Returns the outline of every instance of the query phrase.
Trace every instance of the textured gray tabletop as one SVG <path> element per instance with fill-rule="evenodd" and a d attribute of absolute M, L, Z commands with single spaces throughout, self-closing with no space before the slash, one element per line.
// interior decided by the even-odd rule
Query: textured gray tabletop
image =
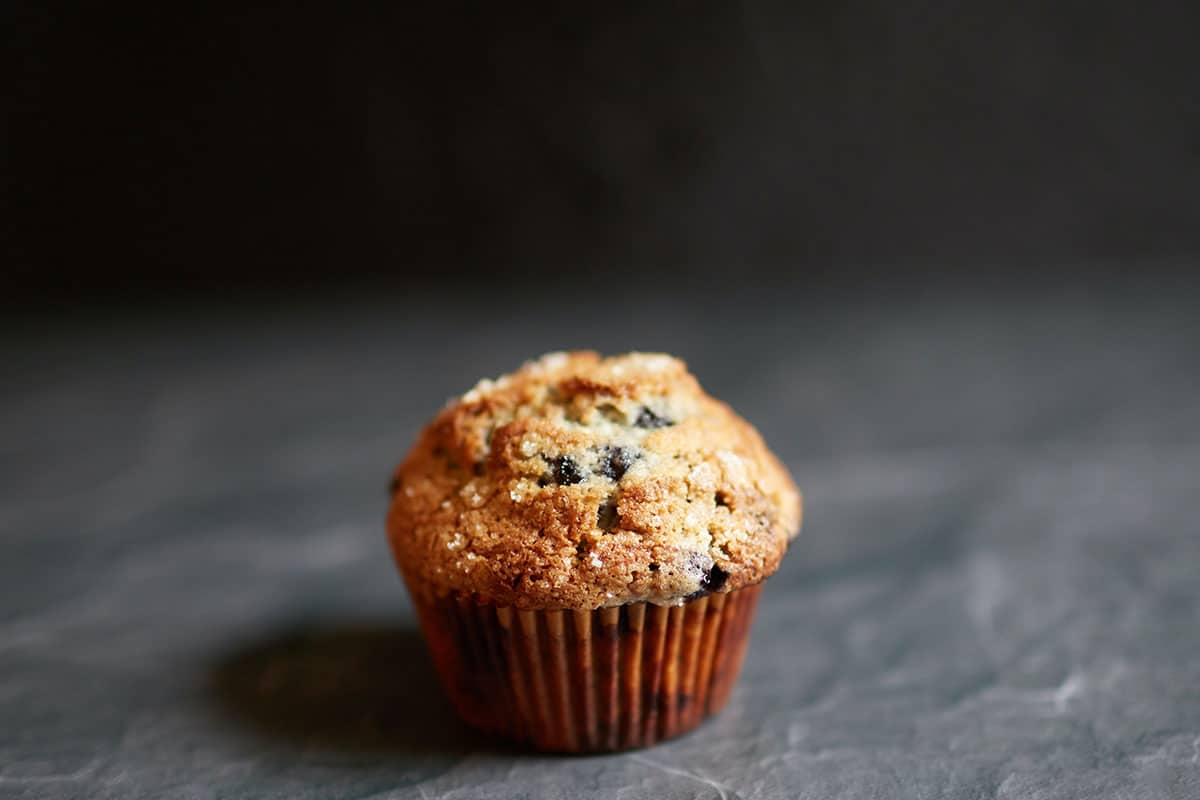
<path fill-rule="evenodd" d="M 810 294 L 799 287 L 608 300 L 613 291 L 446 302 L 436 296 L 351 298 L 270 311 L 188 309 L 60 324 L 20 323 L 0 346 L 4 371 L 0 417 L 0 796 L 39 798 L 691 798 L 1200 798 L 1200 331 L 1187 290 L 1114 285 L 1017 294 L 1007 288 Z M 806 529 L 765 593 L 744 676 L 727 711 L 689 736 L 642 752 L 581 758 L 536 756 L 492 744 L 459 726 L 436 688 L 382 534 L 387 475 L 422 423 L 447 396 L 548 349 L 667 349 L 685 357 L 707 387 L 751 418 L 791 468 L 807 497 Z"/>

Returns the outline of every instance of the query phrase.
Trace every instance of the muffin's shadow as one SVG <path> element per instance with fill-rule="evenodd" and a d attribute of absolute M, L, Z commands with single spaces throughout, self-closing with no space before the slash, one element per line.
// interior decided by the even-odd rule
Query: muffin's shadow
<path fill-rule="evenodd" d="M 353 622 L 296 627 L 237 649 L 214 665 L 210 677 L 210 691 L 217 707 L 231 719 L 261 735 L 304 749 L 316 748 L 363 754 L 437 753 L 462 755 L 483 750 L 494 750 L 498 747 L 461 723 L 443 695 L 418 630 Z"/>

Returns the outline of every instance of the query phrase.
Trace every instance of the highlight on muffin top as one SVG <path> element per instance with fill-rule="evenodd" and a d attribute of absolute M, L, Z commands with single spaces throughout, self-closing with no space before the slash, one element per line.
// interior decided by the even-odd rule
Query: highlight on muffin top
<path fill-rule="evenodd" d="M 484 380 L 445 407 L 425 429 L 394 477 L 388 531 L 399 565 L 415 590 L 472 594 L 493 603 L 532 609 L 591 609 L 634 602 L 674 604 L 705 593 L 730 591 L 762 581 L 776 570 L 801 521 L 801 497 L 786 470 L 764 444 L 756 430 L 723 403 L 707 395 L 681 361 L 668 355 L 635 353 L 605 358 L 588 351 L 548 354 L 497 380 Z"/>

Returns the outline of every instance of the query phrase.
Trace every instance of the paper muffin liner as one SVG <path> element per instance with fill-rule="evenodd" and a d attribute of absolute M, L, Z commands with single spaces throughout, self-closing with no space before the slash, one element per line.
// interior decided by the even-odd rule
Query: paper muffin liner
<path fill-rule="evenodd" d="M 607 751 L 644 747 L 687 732 L 726 704 L 742 667 L 761 583 L 724 594 L 712 594 L 669 607 L 638 603 L 587 611 L 531 611 L 495 605 L 470 595 L 414 596 L 423 630 L 440 678 L 456 710 L 473 727 L 544 750 L 574 752 Z"/>

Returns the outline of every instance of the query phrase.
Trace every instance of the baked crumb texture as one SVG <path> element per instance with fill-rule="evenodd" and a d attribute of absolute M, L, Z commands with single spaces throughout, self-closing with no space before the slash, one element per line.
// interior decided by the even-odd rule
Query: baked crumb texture
<path fill-rule="evenodd" d="M 759 582 L 774 572 L 801 523 L 801 498 L 786 470 L 763 443 L 756 430 L 724 404 L 706 395 L 681 361 L 667 355 L 634 353 L 605 359 L 592 352 L 551 353 L 498 380 L 485 380 L 449 403 L 429 425 L 395 475 L 387 529 L 393 550 L 412 591 L 469 593 L 496 604 L 528 609 L 591 609 L 641 601 L 669 605 L 708 593 L 727 592 Z"/>

